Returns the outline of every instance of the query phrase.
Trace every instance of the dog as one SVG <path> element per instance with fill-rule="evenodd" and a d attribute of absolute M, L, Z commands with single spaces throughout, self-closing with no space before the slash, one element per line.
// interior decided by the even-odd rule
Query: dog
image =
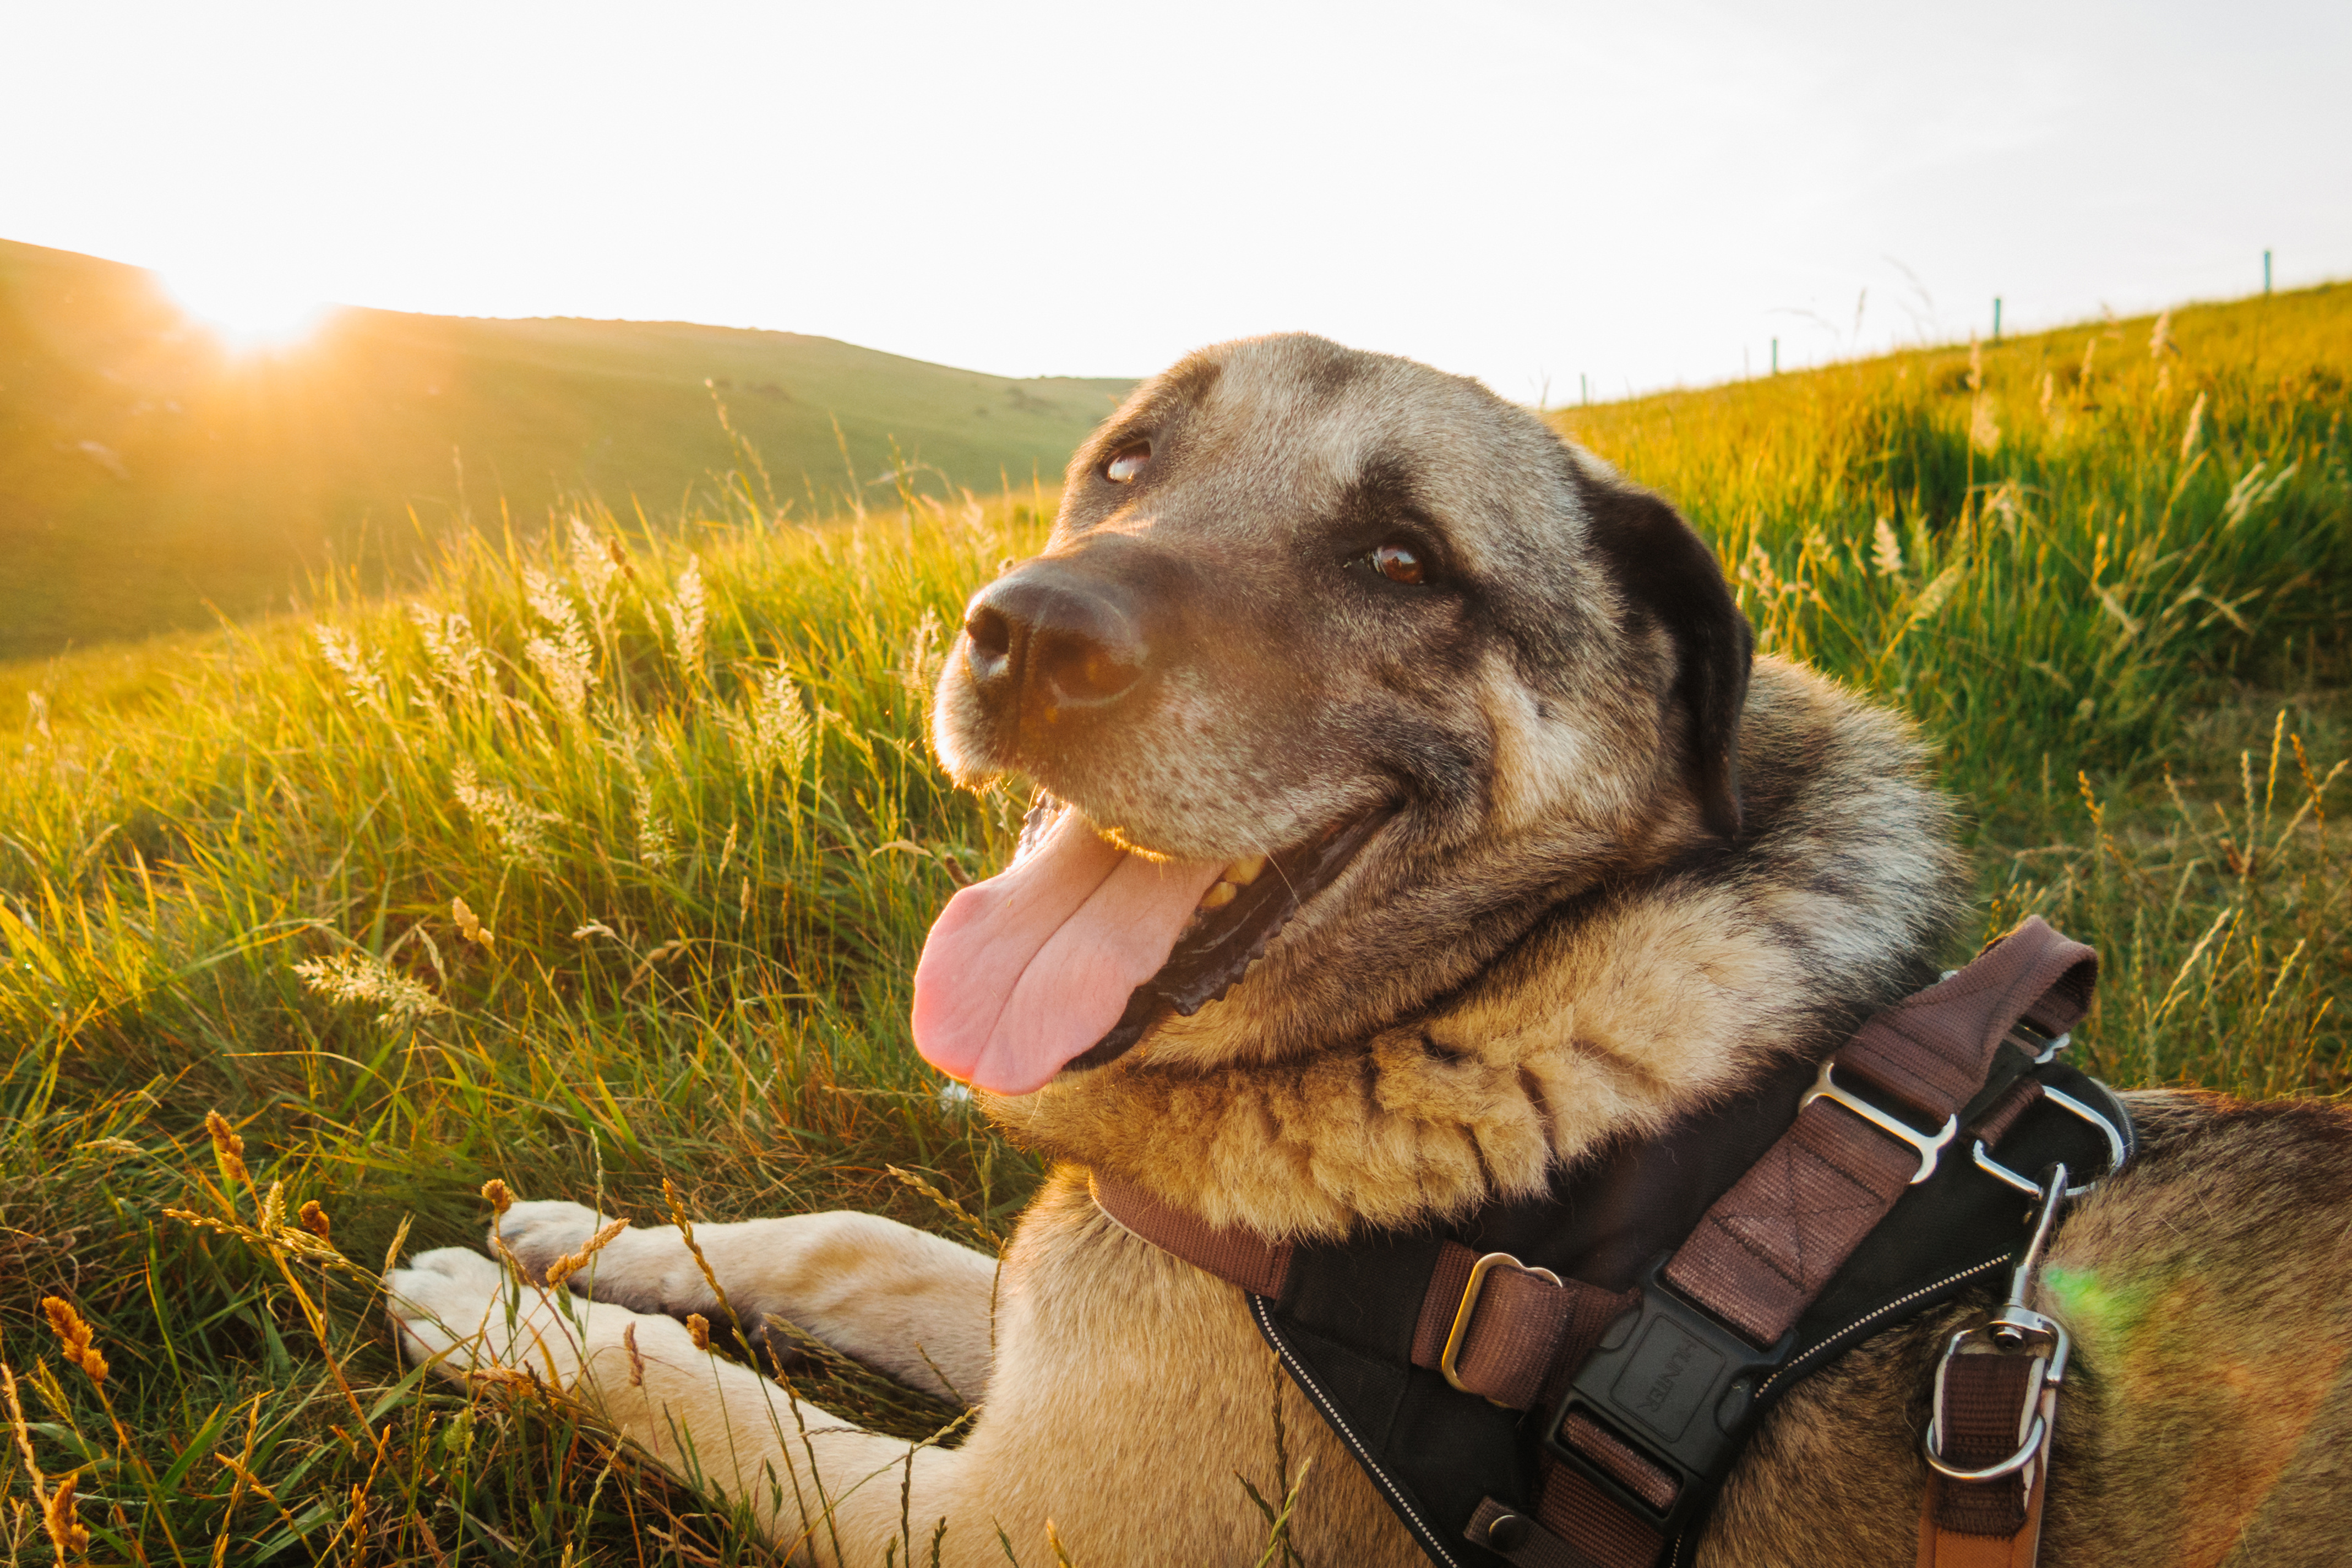
<path fill-rule="evenodd" d="M 1269 1360 L 1240 1290 L 1130 1235 L 1090 1196 L 1089 1172 L 1111 1173 L 1207 1222 L 1304 1241 L 1443 1225 L 1837 1047 L 1865 1016 L 1931 982 L 1966 904 L 1966 873 L 1917 742 L 1898 720 L 1800 666 L 1759 656 L 1714 555 L 1669 505 L 1474 382 L 1305 335 L 1203 350 L 1140 387 L 1074 458 L 1048 547 L 974 597 L 932 703 L 937 755 L 961 784 L 1018 772 L 1045 792 L 1011 870 L 954 897 L 916 974 L 917 1043 L 1013 1138 L 1055 1161 L 1001 1260 L 876 1216 L 835 1212 L 698 1227 L 694 1237 L 740 1322 L 784 1321 L 913 1387 L 980 1410 L 958 1447 L 910 1447 L 789 1401 L 776 1382 L 701 1350 L 677 1318 L 721 1306 L 675 1229 L 625 1230 L 553 1292 L 467 1248 L 428 1251 L 389 1280 L 398 1340 L 452 1374 L 524 1368 L 586 1402 L 636 1445 L 753 1511 L 774 1538 L 810 1561 L 1068 1559 L 1089 1565 L 1257 1561 L 1267 1523 L 1232 1475 L 1267 1476 Z M 2072 1329 L 2076 1365 L 2056 1439 L 2042 1560 L 2059 1564 L 2340 1562 L 2351 1480 L 2352 1119 L 2334 1106 L 2137 1092 L 2135 1161 L 2073 1210 L 2053 1242 L 2034 1304 Z M 1936 1348 L 1987 1301 L 1980 1291 L 1865 1342 L 1799 1385 L 1769 1416 L 1720 1492 L 1698 1559 L 1713 1564 L 1879 1564 L 1913 1559 L 1926 1470 L 1919 1447 Z M 1307 1563 L 1402 1568 L 1423 1555 L 1321 1415 L 1287 1384 L 1276 1394 L 1307 1481 L 1290 1535 Z M 535 1280 L 605 1224 L 577 1203 L 524 1202 L 499 1218 L 491 1239 Z"/>

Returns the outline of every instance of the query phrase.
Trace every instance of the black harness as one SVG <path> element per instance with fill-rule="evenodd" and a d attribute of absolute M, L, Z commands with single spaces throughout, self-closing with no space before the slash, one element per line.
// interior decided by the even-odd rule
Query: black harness
<path fill-rule="evenodd" d="M 1145 1238 L 1243 1286 L 1262 1334 L 1434 1563 L 1453 1568 L 1623 1563 L 1689 1563 L 1719 1486 L 1759 1422 L 1795 1384 L 1856 1343 L 2000 1276 L 2020 1258 L 2046 1171 L 2062 1164 L 2076 1183 L 2115 1173 L 2131 1155 L 2133 1130 L 2125 1106 L 2105 1086 L 2056 1059 L 2066 1041 L 2019 1022 L 2008 1027 L 1981 1084 L 1940 1131 L 1903 1126 L 1811 1064 L 1790 1064 L 1728 1104 L 1689 1116 L 1658 1136 L 1622 1141 L 1559 1172 L 1542 1197 L 1491 1205 L 1442 1229 L 1360 1232 L 1344 1243 L 1279 1246 L 1205 1226 L 1097 1173 L 1096 1196 L 1108 1214 Z M 1663 1279 L 1660 1270 L 1729 1194 L 1787 1142 L 1803 1104 L 1824 1095 L 1917 1151 L 1921 1175 L 1904 1190 L 1775 1342 L 1759 1346 Z M 1456 1285 L 1465 1250 L 1577 1289 L 1592 1289 L 1608 1325 L 1580 1360 L 1563 1361 L 1524 1410 L 1466 1391 L 1453 1375 L 1454 1348 L 1481 1296 L 1478 1276 Z M 1566 1471 L 1600 1519 L 1603 1547 L 1580 1552 L 1535 1522 Z M 2084 1006 L 2096 960 L 2033 921 L 2019 934 L 2085 955 L 2074 976 Z M 1427 1352 L 1451 1291 L 1463 1302 L 1438 1371 Z M 1865 1025 L 1859 1046 L 1899 1007 Z"/>
<path fill-rule="evenodd" d="M 1787 1127 L 1815 1070 L 1801 1065 L 1781 1073 L 1756 1098 L 1778 1110 L 1764 1116 L 1745 1106 L 1691 1118 L 1660 1137 L 1621 1145 L 1561 1173 L 1544 1199 L 1492 1206 L 1440 1233 L 1374 1233 L 1342 1245 L 1297 1247 L 1280 1299 L 1251 1296 L 1252 1314 L 1290 1375 L 1324 1415 L 1435 1564 L 1485 1568 L 1510 1561 L 1468 1537 L 1468 1526 L 1486 1498 L 1505 1498 L 1533 1512 L 1539 1461 L 1558 1410 L 1513 1411 L 1454 1389 L 1436 1372 L 1410 1364 L 1411 1339 L 1442 1244 L 1448 1239 L 1617 1290 L 1644 1285 L 1655 1265 Z M 1727 1441 L 1691 1448 L 1692 1470 L 1717 1481 L 1759 1421 L 1797 1382 L 1863 1340 L 2004 1274 L 2021 1246 L 2032 1200 L 1955 1143 L 1929 1179 L 1908 1191 L 1799 1322 L 1781 1356 L 1759 1376 Z M 2054 1060 L 2030 1068 L 2031 1077 L 2103 1119 L 2086 1119 L 2045 1091 L 1988 1156 L 2011 1173 L 2038 1173 L 2058 1161 L 2073 1171 L 2110 1172 L 2130 1155 L 2130 1119 L 2105 1085 Z M 1714 1494 L 1711 1484 L 1676 1510 L 1666 1563 L 1689 1563 Z M 1577 1382 L 1614 1391 L 1624 1353 L 1601 1351 Z M 1733 1341 L 1743 1365 L 1752 1365 L 1755 1351 L 1685 1303 L 1683 1321 Z M 1704 1408 L 1717 1409 L 1738 1377 L 1727 1375 L 1705 1391 Z M 1673 1293 L 1649 1283 L 1644 1307 L 1672 1311 Z"/>

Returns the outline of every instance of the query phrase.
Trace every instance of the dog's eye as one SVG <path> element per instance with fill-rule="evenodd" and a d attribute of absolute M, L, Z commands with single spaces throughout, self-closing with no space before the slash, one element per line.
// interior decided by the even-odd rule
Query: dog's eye
<path fill-rule="evenodd" d="M 1137 442 L 1123 447 L 1115 454 L 1104 469 L 1105 476 L 1111 483 L 1131 483 L 1150 457 L 1151 449 L 1149 442 Z"/>
<path fill-rule="evenodd" d="M 1421 554 L 1410 545 L 1402 542 L 1391 541 L 1379 545 L 1371 552 L 1369 559 L 1374 569 L 1391 581 L 1409 585 L 1420 585 L 1425 581 L 1426 570 Z"/>

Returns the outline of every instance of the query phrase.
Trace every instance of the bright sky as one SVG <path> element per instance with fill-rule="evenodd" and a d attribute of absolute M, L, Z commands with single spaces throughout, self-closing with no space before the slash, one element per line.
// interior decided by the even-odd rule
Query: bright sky
<path fill-rule="evenodd" d="M 1601 395 L 1761 371 L 1777 335 L 1784 365 L 1987 328 L 1997 293 L 2010 329 L 2255 290 L 2269 247 L 2280 287 L 2352 275 L 2352 7 L 2338 0 L 1969 5 L 1617 3 L 1024 5 L 686 4 L 21 4 L 6 8 L 7 86 L 0 109 L 0 236 L 149 265 L 224 313 L 278 313 L 320 299 L 428 312 L 675 319 L 797 330 L 998 374 L 1139 374 L 1217 338 L 1299 327 L 1480 375 L 1509 397 Z"/>

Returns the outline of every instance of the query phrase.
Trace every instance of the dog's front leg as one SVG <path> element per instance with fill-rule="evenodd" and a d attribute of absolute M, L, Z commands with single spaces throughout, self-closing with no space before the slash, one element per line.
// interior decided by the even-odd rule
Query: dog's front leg
<path fill-rule="evenodd" d="M 495 1261 L 465 1248 L 443 1248 L 423 1254 L 388 1277 L 390 1311 L 404 1353 L 461 1380 L 522 1377 L 580 1401 L 684 1479 L 750 1507 L 762 1530 L 801 1561 L 846 1564 L 879 1563 L 891 1542 L 911 1562 L 908 1534 L 954 1513 L 959 1455 L 866 1432 L 741 1365 L 698 1349 L 678 1321 L 528 1285 Z"/>
<path fill-rule="evenodd" d="M 912 1387 L 957 1403 L 978 1404 L 985 1394 L 991 1365 L 991 1306 L 997 1260 L 898 1222 L 851 1211 L 694 1226 L 694 1239 L 753 1344 L 788 1352 L 790 1341 L 769 1331 L 770 1318 L 782 1320 Z M 574 1291 L 646 1312 L 719 1314 L 719 1301 L 676 1226 L 625 1230 L 569 1279 Z M 567 1201 L 516 1203 L 498 1222 L 497 1237 L 537 1279 L 559 1258 L 580 1248 L 604 1222 L 594 1211 Z"/>

